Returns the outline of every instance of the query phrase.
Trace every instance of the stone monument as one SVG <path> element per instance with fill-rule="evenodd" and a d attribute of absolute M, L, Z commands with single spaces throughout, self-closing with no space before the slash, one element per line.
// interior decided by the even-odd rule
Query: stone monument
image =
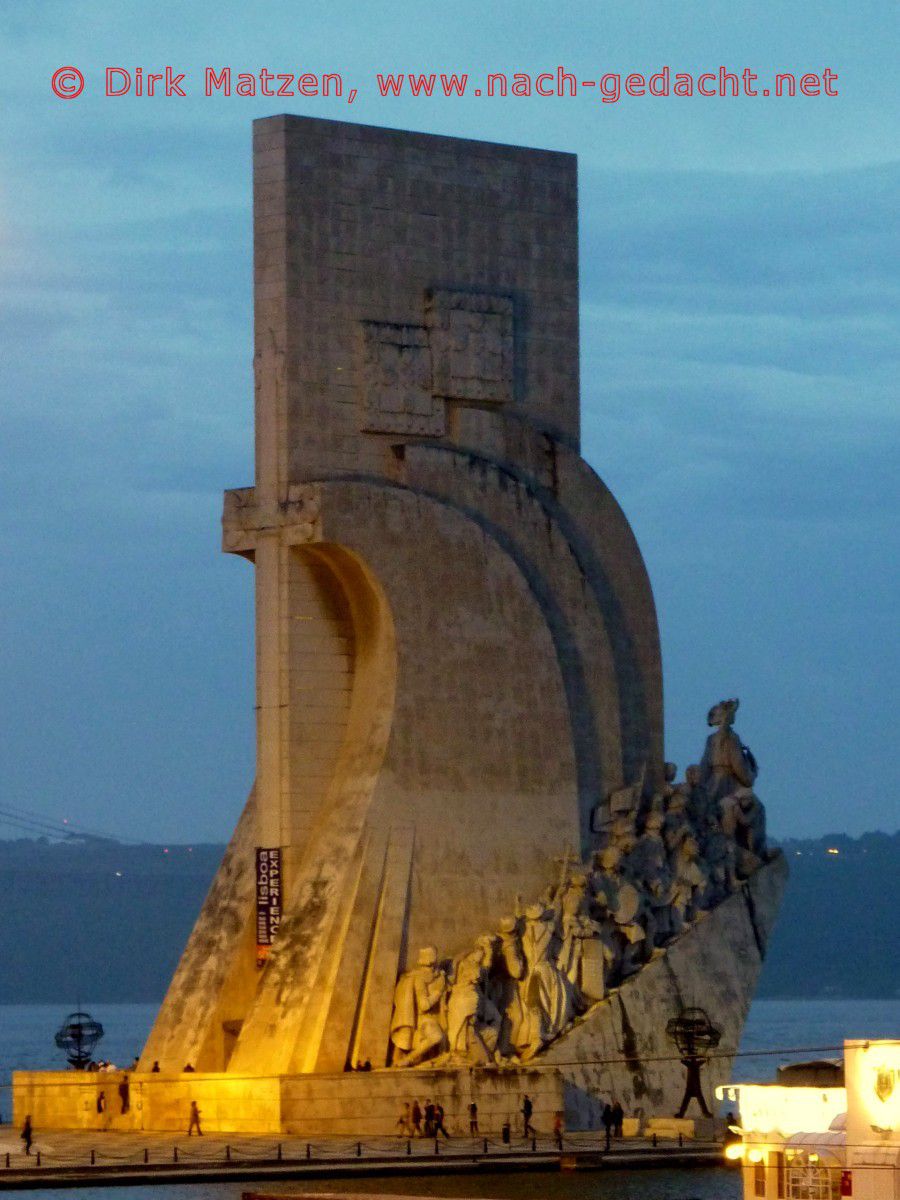
<path fill-rule="evenodd" d="M 726 1078 L 780 894 L 784 862 L 767 850 L 754 763 L 731 728 L 737 701 L 725 701 L 709 714 L 717 731 L 682 783 L 664 757 L 660 644 L 651 585 L 631 528 L 611 493 L 580 456 L 576 158 L 565 154 L 283 115 L 254 123 L 256 485 L 225 493 L 223 548 L 255 564 L 258 769 L 254 787 L 132 1079 L 148 1088 L 141 1121 L 157 1127 L 180 1121 L 187 1064 L 209 1128 L 391 1133 L 398 1100 L 419 1085 L 460 1114 L 476 1092 L 485 1122 L 525 1089 L 549 1113 L 565 1105 L 571 1123 L 591 1124 L 599 1096 L 616 1094 L 630 1112 L 674 1111 L 683 1090 L 682 1065 L 666 1048 L 665 1024 L 699 996 L 722 1032 L 720 1070 L 709 1064 L 710 1085 Z"/>

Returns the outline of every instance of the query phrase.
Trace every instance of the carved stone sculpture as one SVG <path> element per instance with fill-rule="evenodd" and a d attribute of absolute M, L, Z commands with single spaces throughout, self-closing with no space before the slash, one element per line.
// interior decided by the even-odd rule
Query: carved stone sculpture
<path fill-rule="evenodd" d="M 676 854 L 685 838 L 691 835 L 692 831 L 691 824 L 687 815 L 687 798 L 684 791 L 675 788 L 668 800 L 666 806 L 663 828 L 663 837 L 670 857 Z"/>
<path fill-rule="evenodd" d="M 707 718 L 708 725 L 716 727 L 716 732 L 708 737 L 700 766 L 700 783 L 705 789 L 710 799 L 717 803 L 740 787 L 752 787 L 758 773 L 755 760 L 748 748 L 744 746 L 732 727 L 739 704 L 739 699 L 721 701 L 710 709 Z"/>
<path fill-rule="evenodd" d="M 705 789 L 700 782 L 701 773 L 699 764 L 693 764 L 686 767 L 684 780 L 676 786 L 676 792 L 684 797 L 686 817 L 695 828 L 700 828 L 706 821 L 711 812 L 715 812 L 715 806 L 711 804 Z"/>
<path fill-rule="evenodd" d="M 501 1015 L 490 994 L 488 985 L 490 968 L 493 964 L 495 941 L 489 934 L 478 939 L 473 950 L 457 959 L 454 968 L 447 1012 L 447 1030 L 450 1055 L 475 1063 L 485 1063 L 494 1061 L 501 1029 Z"/>
<path fill-rule="evenodd" d="M 447 992 L 447 981 L 444 973 L 438 966 L 438 955 L 435 947 L 425 947 L 419 951 L 416 967 L 402 975 L 396 987 L 391 1027 L 391 1039 L 394 1049 L 393 1064 L 399 1066 L 413 1066 L 444 1051 L 447 1042 L 445 1004 Z"/>
<path fill-rule="evenodd" d="M 736 870 L 739 878 L 747 878 L 766 859 L 767 853 L 765 814 L 763 806 L 751 789 L 747 787 L 737 790 L 722 801 L 722 824 L 724 833 L 733 840 L 735 846 Z"/>
<path fill-rule="evenodd" d="M 590 887 L 595 908 L 599 916 L 604 917 L 613 914 L 618 906 L 618 891 L 622 878 L 621 872 L 622 852 L 616 843 L 611 843 L 595 856 L 595 866 L 590 878 Z"/>
<path fill-rule="evenodd" d="M 646 931 L 640 920 L 642 908 L 641 895 L 633 884 L 626 881 L 618 888 L 617 907 L 614 917 L 614 926 L 607 934 L 613 938 L 611 949 L 615 954 L 618 961 L 620 974 L 623 979 L 638 970 L 647 956 Z"/>
<path fill-rule="evenodd" d="M 558 859 L 559 875 L 523 913 L 521 897 L 516 897 L 516 915 L 502 919 L 497 935 L 484 935 L 455 958 L 447 976 L 439 969 L 437 951 L 431 946 L 420 952 L 418 964 L 397 983 L 391 1034 L 394 1065 L 411 1066 L 426 1060 L 481 1065 L 506 1059 L 528 1060 L 569 1027 L 576 1013 L 583 1013 L 686 930 L 703 912 L 723 900 L 768 859 L 764 808 L 746 781 L 756 778 L 756 761 L 731 728 L 738 702 L 730 699 L 712 707 L 707 721 L 717 729 L 708 739 L 701 764 L 687 767 L 684 781 L 677 783 L 675 764 L 665 764 L 664 780 L 652 793 L 640 782 L 611 793 L 603 806 L 607 814 L 599 829 L 605 840 L 588 867 L 583 866 L 570 848 Z"/>
<path fill-rule="evenodd" d="M 701 852 L 707 867 L 708 879 L 708 889 L 702 905 L 706 908 L 711 907 L 735 890 L 738 884 L 735 863 L 735 844 L 725 833 L 718 818 L 710 814 L 705 825 L 700 831 L 700 840 Z"/>
<path fill-rule="evenodd" d="M 581 1010 L 605 995 L 605 957 L 599 937 L 602 927 L 589 916 L 587 878 L 579 873 L 572 878 L 562 897 L 561 914 L 562 945 L 556 963 L 572 986 L 574 1004 Z"/>
<path fill-rule="evenodd" d="M 647 816 L 643 832 L 637 840 L 635 847 L 629 857 L 630 873 L 635 882 L 643 885 L 643 889 L 653 894 L 659 894 L 665 890 L 668 858 L 666 847 L 662 834 L 665 818 L 661 811 L 651 811 Z"/>
<path fill-rule="evenodd" d="M 501 919 L 499 931 L 499 943 L 495 956 L 494 1001 L 501 1015 L 501 1022 L 498 1049 L 501 1055 L 514 1055 L 522 1053 L 527 1049 L 529 1038 L 528 1021 L 524 995 L 527 966 L 521 945 L 519 933 L 519 921 L 514 916 Z"/>
<path fill-rule="evenodd" d="M 529 1025 L 529 1035 L 526 1056 L 530 1057 L 555 1036 L 571 1021 L 573 1013 L 573 989 L 566 975 L 558 969 L 556 962 L 559 946 L 555 928 L 554 914 L 542 904 L 528 906 L 525 913 L 525 926 L 522 936 L 522 948 L 527 968 L 525 999 Z"/>
<path fill-rule="evenodd" d="M 675 858 L 671 908 L 672 929 L 675 935 L 681 932 L 688 923 L 694 919 L 703 902 L 708 886 L 708 877 L 699 862 L 699 845 L 693 837 L 688 836 L 681 842 Z"/>
<path fill-rule="evenodd" d="M 662 834 L 665 817 L 661 811 L 651 811 L 646 819 L 644 832 L 639 839 L 631 857 L 635 864 L 632 876 L 642 893 L 645 930 L 649 949 L 666 944 L 673 934 L 670 917 L 672 879 L 666 847 Z"/>

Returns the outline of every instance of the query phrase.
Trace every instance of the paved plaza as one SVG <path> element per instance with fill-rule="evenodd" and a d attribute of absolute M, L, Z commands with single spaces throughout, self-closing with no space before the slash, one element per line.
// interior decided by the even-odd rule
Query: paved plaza
<path fill-rule="evenodd" d="M 721 1148 L 715 1143 L 665 1141 L 653 1142 L 637 1138 L 614 1141 L 610 1152 L 605 1154 L 605 1137 L 594 1132 L 565 1135 L 561 1148 L 553 1136 L 513 1137 L 508 1145 L 495 1136 L 430 1139 L 418 1138 L 318 1139 L 315 1143 L 292 1137 L 207 1135 L 201 1138 L 132 1132 L 37 1131 L 30 1156 L 25 1156 L 16 1127 L 0 1126 L 0 1189 L 36 1183 L 39 1176 L 43 1185 L 89 1183 L 93 1179 L 126 1183 L 162 1175 L 170 1180 L 198 1178 L 369 1174 L 389 1169 L 390 1173 L 488 1169 L 558 1169 L 562 1166 L 672 1166 L 676 1162 L 720 1164 Z"/>

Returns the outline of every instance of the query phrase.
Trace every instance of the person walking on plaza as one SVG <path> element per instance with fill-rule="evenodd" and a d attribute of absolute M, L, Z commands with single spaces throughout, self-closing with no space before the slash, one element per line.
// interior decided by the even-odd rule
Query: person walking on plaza
<path fill-rule="evenodd" d="M 606 1151 L 610 1151 L 612 1132 L 614 1125 L 614 1115 L 612 1106 L 607 1102 L 604 1107 L 601 1117 L 601 1121 L 604 1128 L 606 1137 L 605 1146 Z"/>
<path fill-rule="evenodd" d="M 613 1136 L 620 1140 L 623 1136 L 624 1111 L 623 1107 L 618 1100 L 614 1100 L 612 1112 L 613 1114 Z"/>
<path fill-rule="evenodd" d="M 396 1124 L 400 1130 L 400 1136 L 411 1137 L 413 1134 L 413 1130 L 411 1114 L 411 1107 L 409 1102 L 405 1102 L 400 1116 Z"/>
<path fill-rule="evenodd" d="M 196 1100 L 192 1100 L 190 1104 L 190 1118 L 188 1132 L 188 1136 L 192 1135 L 194 1128 L 199 1136 L 203 1136 L 200 1122 L 201 1110 L 198 1108 Z"/>
<path fill-rule="evenodd" d="M 469 1105 L 469 1115 L 470 1135 L 476 1135 L 479 1133 L 478 1122 L 478 1110 L 477 1103 L 473 1100 Z"/>
<path fill-rule="evenodd" d="M 556 1112 L 554 1119 L 554 1124 L 553 1133 L 558 1149 L 562 1152 L 563 1144 L 563 1138 L 564 1122 L 562 1112 Z"/>
<path fill-rule="evenodd" d="M 30 1155 L 30 1151 L 33 1141 L 33 1131 L 31 1117 L 29 1113 L 25 1118 L 22 1130 L 20 1136 L 24 1143 L 25 1150 L 24 1151 L 26 1155 Z"/>
<path fill-rule="evenodd" d="M 444 1124 L 445 1112 L 444 1108 L 438 1101 L 434 1107 L 434 1137 L 440 1132 L 446 1139 L 450 1136 Z"/>
<path fill-rule="evenodd" d="M 435 1132 L 435 1106 L 429 1097 L 424 1105 L 424 1134 L 426 1138 L 430 1138 L 434 1136 Z"/>
<path fill-rule="evenodd" d="M 413 1100 L 411 1115 L 413 1130 L 413 1136 L 417 1137 L 421 1137 L 423 1133 L 421 1125 L 422 1121 L 422 1111 L 418 1098 Z"/>
<path fill-rule="evenodd" d="M 536 1132 L 531 1122 L 533 1111 L 533 1104 L 528 1094 L 524 1094 L 522 1106 L 523 1130 L 523 1137 L 536 1136 Z"/>

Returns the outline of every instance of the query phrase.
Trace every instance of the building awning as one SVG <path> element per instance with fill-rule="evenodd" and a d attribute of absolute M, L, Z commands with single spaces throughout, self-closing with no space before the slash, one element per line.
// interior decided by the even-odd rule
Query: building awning
<path fill-rule="evenodd" d="M 794 1133 L 785 1143 L 789 1146 L 814 1146 L 818 1145 L 837 1146 L 846 1146 L 846 1130 L 831 1129 L 826 1131 L 800 1132 Z"/>
<path fill-rule="evenodd" d="M 784 1086 L 819 1086 L 844 1087 L 844 1066 L 843 1059 L 820 1059 L 782 1064 L 778 1066 L 776 1076 L 778 1084 Z"/>
<path fill-rule="evenodd" d="M 801 1132 L 793 1134 L 785 1143 L 785 1151 L 802 1151 L 808 1158 L 809 1154 L 816 1153 L 822 1158 L 828 1158 L 842 1166 L 846 1166 L 846 1132 L 842 1130 L 829 1130 L 827 1131 Z"/>

